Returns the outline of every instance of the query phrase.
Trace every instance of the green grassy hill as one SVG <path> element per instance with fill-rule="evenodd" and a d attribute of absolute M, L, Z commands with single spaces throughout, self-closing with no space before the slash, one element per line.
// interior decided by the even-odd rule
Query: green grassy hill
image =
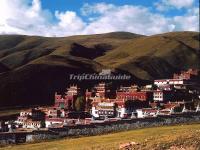
<path fill-rule="evenodd" d="M 55 91 L 64 90 L 66 85 L 72 83 L 68 78 L 70 73 L 87 73 L 100 72 L 102 68 L 112 68 L 114 72 L 125 72 L 128 74 L 132 75 L 132 82 L 141 83 L 145 80 L 152 80 L 156 78 L 161 78 L 170 77 L 173 73 L 184 69 L 193 68 L 200 68 L 200 58 L 199 37 L 199 33 L 193 32 L 179 32 L 169 33 L 151 36 L 146 36 L 123 32 L 113 32 L 113 33 L 90 35 L 86 35 L 66 37 L 50 37 L 52 38 L 44 37 L 17 35 L 0 35 L 0 107 L 7 106 L 18 106 L 38 104 L 48 104 L 53 103 L 53 96 Z M 81 82 L 79 85 L 85 87 L 93 83 Z"/>

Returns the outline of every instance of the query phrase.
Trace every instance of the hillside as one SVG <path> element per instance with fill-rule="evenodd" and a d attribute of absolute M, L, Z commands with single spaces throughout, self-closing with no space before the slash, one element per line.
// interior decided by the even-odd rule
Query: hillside
<path fill-rule="evenodd" d="M 114 50 L 109 52 L 105 55 L 96 59 L 96 61 L 104 65 L 114 68 L 119 68 L 130 72 L 136 76 L 143 79 L 147 79 L 151 80 L 156 78 L 160 78 L 169 77 L 172 73 L 177 71 L 186 69 L 190 67 L 195 68 L 200 68 L 200 54 L 198 34 L 199 33 L 185 32 L 183 33 L 170 33 L 153 36 L 147 37 L 143 37 L 132 40 L 128 42 L 124 45 L 122 45 Z"/>
<path fill-rule="evenodd" d="M 200 68 L 200 58 L 199 37 L 199 33 L 191 32 L 179 32 L 160 34 L 161 35 L 147 36 L 124 32 L 113 32 L 113 33 L 90 35 L 86 35 L 54 38 L 19 35 L 0 35 L 0 107 L 7 106 L 19 106 L 37 104 L 48 104 L 53 103 L 53 96 L 55 91 L 59 91 L 64 89 L 66 85 L 72 82 L 68 78 L 70 73 L 89 73 L 100 72 L 102 68 L 112 68 L 115 73 L 124 72 L 132 75 L 132 82 L 141 83 L 152 80 L 156 78 L 162 78 L 171 76 L 175 72 L 190 68 Z M 86 87 L 85 85 L 89 86 L 93 83 L 83 82 L 79 82 L 80 86 Z"/>

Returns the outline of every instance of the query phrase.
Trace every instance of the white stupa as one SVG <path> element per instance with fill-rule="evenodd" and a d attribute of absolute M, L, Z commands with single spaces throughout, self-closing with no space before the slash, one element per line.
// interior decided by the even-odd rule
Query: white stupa
<path fill-rule="evenodd" d="M 196 112 L 200 112 L 200 104 L 198 104 L 196 108 Z"/>

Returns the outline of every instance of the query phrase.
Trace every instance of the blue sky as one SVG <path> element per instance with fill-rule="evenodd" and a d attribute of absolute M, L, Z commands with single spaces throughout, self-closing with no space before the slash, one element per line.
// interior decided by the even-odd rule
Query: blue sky
<path fill-rule="evenodd" d="M 63 11 L 69 10 L 71 11 L 75 11 L 80 14 L 80 9 L 85 3 L 92 4 L 98 3 L 102 3 L 102 2 L 110 4 L 114 4 L 118 6 L 125 5 L 139 5 L 150 8 L 152 12 L 158 12 L 156 9 L 154 4 L 159 1 L 157 0 L 103 0 L 81 0 L 50 0 L 52 1 L 46 0 L 42 0 L 42 5 L 44 9 L 49 9 L 52 13 L 56 11 L 56 10 Z M 172 9 L 169 11 L 168 11 L 159 12 L 166 16 L 169 16 L 182 15 L 186 12 L 187 8 L 183 7 L 182 9 Z M 199 6 L 199 4 L 198 0 L 195 0 L 193 5 L 197 7 Z M 184 0 L 183 1 L 184 3 Z"/>
<path fill-rule="evenodd" d="M 93 34 L 118 31 L 122 31 L 133 32 L 139 34 L 152 35 L 166 32 L 181 31 L 199 31 L 199 4 L 198 0 L 83 0 L 85 1 L 79 0 L 12 0 L 12 2 L 7 0 L 0 0 L 0 34 L 26 34 L 31 35 L 54 36 L 65 36 L 81 34 Z"/>
<path fill-rule="evenodd" d="M 46 9 L 50 9 L 53 13 L 56 10 L 64 11 L 67 10 L 76 11 L 78 12 L 83 5 L 83 4 L 88 3 L 92 4 L 96 3 L 100 3 L 102 2 L 114 4 L 119 6 L 122 5 L 139 5 L 148 6 L 146 7 L 152 6 L 155 1 L 156 3 L 156 0 L 103 0 L 105 1 L 99 0 L 67 0 L 51 0 L 53 1 L 46 0 L 42 0 L 43 7 Z"/>

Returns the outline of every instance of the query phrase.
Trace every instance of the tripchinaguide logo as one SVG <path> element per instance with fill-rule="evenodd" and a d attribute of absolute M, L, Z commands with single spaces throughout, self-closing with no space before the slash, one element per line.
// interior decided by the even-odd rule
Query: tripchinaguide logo
<path fill-rule="evenodd" d="M 74 74 L 70 74 L 70 80 L 76 80 L 80 81 L 85 80 L 130 80 L 131 78 L 131 76 L 129 75 L 124 74 L 120 74 L 114 75 L 111 70 L 112 69 L 101 69 L 103 70 L 99 73 L 95 73 L 89 74 L 90 73 Z"/>

